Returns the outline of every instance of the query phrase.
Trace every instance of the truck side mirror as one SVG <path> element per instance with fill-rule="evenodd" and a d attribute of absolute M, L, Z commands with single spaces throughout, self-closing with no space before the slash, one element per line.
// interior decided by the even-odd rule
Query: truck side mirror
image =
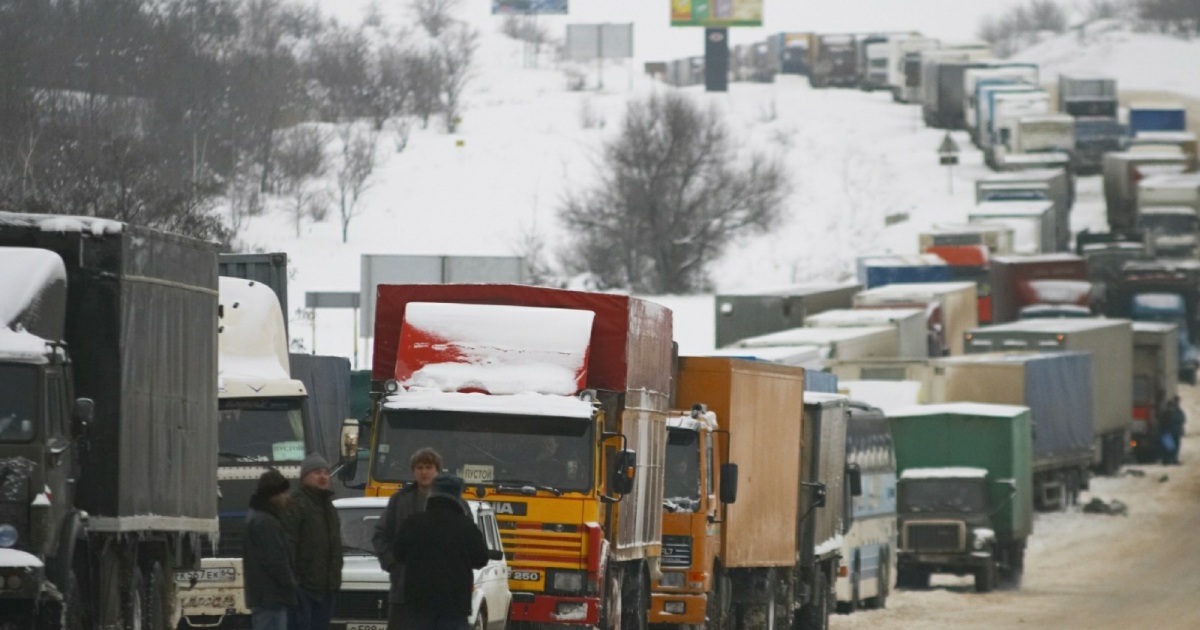
<path fill-rule="evenodd" d="M 609 484 L 611 493 L 622 495 L 630 493 L 634 488 L 634 482 L 637 462 L 635 450 L 622 450 L 615 453 L 614 464 Z"/>
<path fill-rule="evenodd" d="M 722 503 L 731 504 L 736 502 L 738 487 L 738 465 L 734 463 L 726 463 L 721 465 L 720 470 L 720 478 L 719 498 Z"/>
<path fill-rule="evenodd" d="M 87 432 L 87 428 L 94 419 L 94 401 L 89 398 L 77 398 L 74 403 L 72 432 L 75 438 Z"/>
<path fill-rule="evenodd" d="M 863 493 L 861 467 L 857 464 L 849 464 L 847 467 L 847 480 L 850 491 L 850 495 L 853 497 L 861 496 Z"/>
<path fill-rule="evenodd" d="M 357 476 L 357 471 L 359 455 L 358 448 L 360 429 L 358 421 L 353 418 L 348 418 L 343 421 L 341 432 L 341 437 L 339 447 L 339 452 L 341 463 L 337 473 L 340 480 L 346 485 Z"/>
<path fill-rule="evenodd" d="M 826 487 L 824 483 L 815 483 L 810 485 L 812 507 L 817 508 L 826 506 Z"/>

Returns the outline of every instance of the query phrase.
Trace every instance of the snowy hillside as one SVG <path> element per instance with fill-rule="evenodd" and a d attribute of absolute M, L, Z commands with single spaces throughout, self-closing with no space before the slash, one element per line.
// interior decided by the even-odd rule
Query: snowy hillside
<path fill-rule="evenodd" d="M 545 56 L 532 65 L 522 44 L 501 36 L 487 0 L 466 0 L 460 15 L 481 30 L 480 67 L 470 87 L 460 132 L 449 136 L 436 125 L 415 132 L 401 154 L 386 137 L 379 146 L 380 165 L 362 202 L 365 211 L 350 224 L 348 244 L 342 244 L 335 211 L 326 222 L 304 224 L 300 239 L 282 208 L 249 221 L 241 243 L 254 251 L 288 251 L 293 264 L 289 303 L 302 306 L 306 291 L 358 291 L 360 253 L 516 255 L 523 235 L 538 233 L 554 248 L 565 242 L 555 214 L 566 192 L 593 182 L 595 160 L 603 143 L 617 131 L 627 101 L 669 88 L 639 74 L 640 62 L 605 67 L 605 91 L 568 92 L 563 72 Z M 685 92 L 722 112 L 745 146 L 779 155 L 791 173 L 793 190 L 786 207 L 784 224 L 770 235 L 734 245 L 712 267 L 717 289 L 724 292 L 818 280 L 852 278 L 856 255 L 878 253 L 915 253 L 917 232 L 937 222 L 963 222 L 973 199 L 972 181 L 987 171 L 963 132 L 954 135 L 964 154 L 952 173 L 938 165 L 936 151 L 944 133 L 923 127 L 918 106 L 894 104 L 886 94 L 843 90 L 811 90 L 803 77 L 782 77 L 774 84 L 733 84 L 727 94 L 707 94 L 695 87 Z M 1094 33 L 1096 45 L 1112 49 L 1113 69 L 1123 87 L 1134 84 L 1138 68 L 1186 67 L 1174 40 L 1102 30 Z M 636 20 L 639 50 L 647 33 L 663 33 L 659 46 L 680 34 L 665 26 L 667 2 L 659 9 L 646 0 L 573 0 L 571 18 L 540 18 L 548 22 Z M 659 298 L 676 311 L 677 335 L 683 352 L 702 352 L 712 348 L 712 297 Z M 349 312 L 320 311 L 314 349 L 321 354 L 353 355 Z M 1050 65 L 1042 77 L 1094 58 L 1094 53 L 1071 54 L 1072 35 L 1048 41 L 1028 53 Z M 1098 182 L 1081 181 L 1074 221 L 1076 229 L 1102 222 Z M 356 24 L 370 4 L 365 0 L 340 0 L 320 3 L 346 24 Z M 959 2 L 964 40 L 985 11 L 999 11 L 1004 3 L 982 2 L 971 12 L 960 8 L 975 2 Z M 310 323 L 293 310 L 293 336 L 306 351 L 314 350 Z M 379 7 L 386 20 L 405 21 L 404 4 L 396 1 Z M 688 44 L 658 59 L 697 54 Z M 772 23 L 768 4 L 768 30 L 800 29 L 797 25 Z M 918 21 L 903 26 L 951 37 Z M 830 16 L 845 17 L 828 3 L 812 3 Z M 907 215 L 908 220 L 885 228 L 888 215 Z M 359 348 L 359 365 L 366 365 L 369 350 L 364 342 Z M 857 3 L 881 7 L 900 15 L 892 3 Z M 1078 71 L 1106 72 L 1106 65 Z M 1200 55 L 1191 52 L 1191 63 L 1200 63 Z M 936 23 L 936 12 L 922 18 Z"/>

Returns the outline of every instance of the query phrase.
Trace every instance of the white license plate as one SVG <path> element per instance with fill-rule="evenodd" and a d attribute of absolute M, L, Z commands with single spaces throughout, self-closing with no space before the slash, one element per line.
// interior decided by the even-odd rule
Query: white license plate
<path fill-rule="evenodd" d="M 223 567 L 221 568 L 212 568 L 190 571 L 186 571 L 176 572 L 175 578 L 177 583 L 182 584 L 187 584 L 205 582 L 234 582 L 236 577 L 236 570 L 232 567 Z"/>
<path fill-rule="evenodd" d="M 345 625 L 345 630 L 387 630 L 387 624 L 371 623 L 350 623 Z"/>

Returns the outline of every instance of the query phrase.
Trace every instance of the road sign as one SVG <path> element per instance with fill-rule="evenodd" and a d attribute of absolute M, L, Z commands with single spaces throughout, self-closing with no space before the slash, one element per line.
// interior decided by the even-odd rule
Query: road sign
<path fill-rule="evenodd" d="M 944 136 L 943 140 L 938 149 L 938 153 L 941 155 L 956 154 L 959 152 L 959 147 L 948 131 Z"/>

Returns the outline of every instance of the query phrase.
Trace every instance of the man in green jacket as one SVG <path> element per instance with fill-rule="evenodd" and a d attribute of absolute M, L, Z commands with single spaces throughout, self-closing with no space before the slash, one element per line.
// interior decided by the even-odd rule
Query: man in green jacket
<path fill-rule="evenodd" d="M 284 524 L 292 549 L 298 582 L 297 605 L 289 614 L 289 630 L 328 630 L 332 613 L 334 596 L 340 587 L 343 556 L 339 517 L 332 503 L 334 494 L 330 489 L 330 467 L 323 457 L 316 453 L 306 456 L 301 465 L 301 485 L 293 494 L 284 517 Z"/>

